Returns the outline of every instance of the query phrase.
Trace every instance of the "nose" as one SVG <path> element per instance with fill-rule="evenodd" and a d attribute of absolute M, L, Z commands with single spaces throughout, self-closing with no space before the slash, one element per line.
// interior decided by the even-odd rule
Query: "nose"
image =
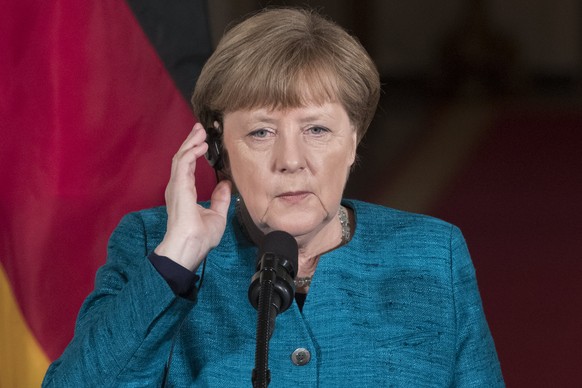
<path fill-rule="evenodd" d="M 281 136 L 277 139 L 274 151 L 275 167 L 278 172 L 287 173 L 293 173 L 304 170 L 307 165 L 305 144 L 302 143 L 300 136 L 296 136 L 287 134 Z"/>

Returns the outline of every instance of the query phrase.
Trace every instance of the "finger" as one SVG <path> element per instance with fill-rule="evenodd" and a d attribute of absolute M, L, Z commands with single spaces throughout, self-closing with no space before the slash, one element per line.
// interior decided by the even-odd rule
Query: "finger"
<path fill-rule="evenodd" d="M 206 135 L 203 129 L 196 133 L 192 133 L 188 139 L 186 140 L 178 151 L 174 156 L 174 163 L 177 165 L 187 165 L 191 167 L 195 167 L 195 163 L 196 159 L 200 157 L 206 153 L 208 149 L 208 144 L 204 140 Z"/>
<path fill-rule="evenodd" d="M 203 155 L 204 155 L 208 148 L 207 142 L 202 144 L 191 149 L 183 152 L 180 154 L 175 155 L 172 165 L 172 171 L 171 178 L 180 181 L 189 185 L 195 185 L 195 174 L 197 163 L 197 159 Z"/>
<path fill-rule="evenodd" d="M 225 217 L 227 213 L 230 203 L 231 191 L 231 182 L 227 180 L 223 180 L 217 184 L 211 196 L 211 203 L 210 208 Z"/>
<path fill-rule="evenodd" d="M 191 153 L 195 161 L 197 159 L 206 153 L 208 149 L 208 143 L 204 142 L 201 143 L 196 145 L 190 149 L 185 151 L 185 154 Z"/>
<path fill-rule="evenodd" d="M 177 153 L 180 153 L 203 143 L 206 138 L 206 132 L 203 127 L 200 123 L 196 123 L 193 128 L 180 147 Z"/>

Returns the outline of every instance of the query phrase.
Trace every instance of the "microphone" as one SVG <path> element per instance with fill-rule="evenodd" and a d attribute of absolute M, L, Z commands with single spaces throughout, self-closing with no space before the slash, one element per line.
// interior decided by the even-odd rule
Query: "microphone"
<path fill-rule="evenodd" d="M 288 309 L 293 301 L 295 290 L 294 279 L 297 273 L 298 261 L 298 248 L 296 240 L 289 233 L 282 231 L 274 231 L 265 235 L 259 250 L 256 268 L 257 272 L 252 277 L 248 293 L 249 301 L 254 308 L 258 310 L 259 299 L 262 283 L 268 281 L 273 282 L 274 294 L 275 299 L 281 299 L 275 302 L 277 310 L 277 314 L 281 313 Z"/>
<path fill-rule="evenodd" d="M 298 248 L 296 240 L 288 233 L 281 231 L 273 231 L 265 236 L 259 250 L 258 258 L 256 267 L 257 271 L 252 278 L 248 293 L 249 301 L 258 312 L 257 323 L 255 361 L 255 367 L 252 372 L 252 379 L 253 387 L 266 388 L 270 381 L 270 371 L 268 367 L 268 361 L 269 341 L 274 330 L 275 319 L 278 314 L 287 310 L 293 301 L 295 290 L 294 279 L 297 273 L 298 261 Z"/>

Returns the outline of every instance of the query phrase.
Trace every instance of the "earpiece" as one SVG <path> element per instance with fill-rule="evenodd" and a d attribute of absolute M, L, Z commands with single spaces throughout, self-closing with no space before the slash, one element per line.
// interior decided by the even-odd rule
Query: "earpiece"
<path fill-rule="evenodd" d="M 214 121 L 213 125 L 206 127 L 207 135 L 206 141 L 208 144 L 208 149 L 205 156 L 210 166 L 214 168 L 217 172 L 218 171 L 222 170 L 224 166 L 222 154 L 222 143 L 221 139 L 222 133 L 222 129 L 221 125 L 219 121 Z"/>

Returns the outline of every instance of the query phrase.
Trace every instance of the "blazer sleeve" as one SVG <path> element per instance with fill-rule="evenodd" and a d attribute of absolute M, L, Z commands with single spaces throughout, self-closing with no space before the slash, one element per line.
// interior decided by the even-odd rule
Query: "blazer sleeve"
<path fill-rule="evenodd" d="M 170 350 L 173 337 L 194 305 L 194 301 L 177 297 L 166 282 L 147 258 L 147 234 L 140 213 L 130 213 L 122 219 L 109 241 L 107 262 L 97 272 L 94 290 L 83 303 L 77 318 L 74 337 L 59 359 L 50 365 L 43 382 L 43 387 L 104 386 L 118 386 L 130 383 L 133 387 L 159 385 Z"/>
<path fill-rule="evenodd" d="M 451 243 L 451 260 L 456 323 L 456 331 L 457 335 L 454 386 L 459 387 L 505 387 L 494 344 L 484 313 L 476 279 L 475 272 L 466 243 L 459 229 L 452 226 Z"/>

